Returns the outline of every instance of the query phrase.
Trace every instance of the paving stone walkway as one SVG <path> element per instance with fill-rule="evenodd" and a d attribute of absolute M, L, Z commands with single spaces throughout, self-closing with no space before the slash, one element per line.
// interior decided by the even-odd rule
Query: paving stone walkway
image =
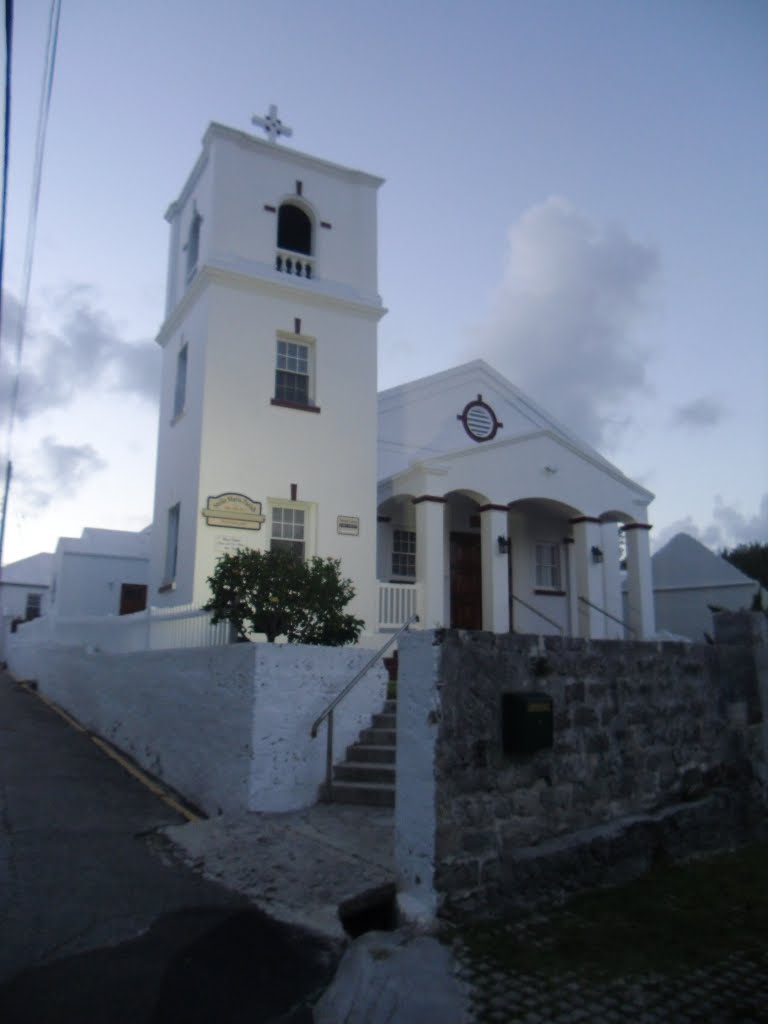
<path fill-rule="evenodd" d="M 640 973 L 619 977 L 594 969 L 555 971 L 546 967 L 546 949 L 541 950 L 543 965 L 541 970 L 509 971 L 494 957 L 473 952 L 460 940 L 455 941 L 454 950 L 459 978 L 469 986 L 472 1014 L 476 1024 L 608 1024 L 631 1021 L 636 1024 L 764 1024 L 768 1021 L 768 951 L 731 954 L 723 961 L 692 970 L 678 970 L 671 974 Z M 517 930 L 510 924 L 510 933 Z"/>

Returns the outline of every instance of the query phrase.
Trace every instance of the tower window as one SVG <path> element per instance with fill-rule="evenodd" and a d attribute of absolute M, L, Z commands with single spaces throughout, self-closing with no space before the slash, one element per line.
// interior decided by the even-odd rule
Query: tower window
<path fill-rule="evenodd" d="M 176 419 L 184 411 L 186 400 L 187 367 L 188 363 L 188 345 L 184 343 L 179 352 L 177 358 L 176 376 L 174 396 L 173 419 Z"/>
<path fill-rule="evenodd" d="M 180 517 L 180 504 L 177 503 L 168 509 L 164 580 L 165 583 L 170 583 L 175 580 L 177 571 L 178 546 Z"/>
<path fill-rule="evenodd" d="M 275 399 L 300 405 L 310 405 L 310 346 L 305 344 L 278 339 L 275 388 Z"/>
<path fill-rule="evenodd" d="M 297 557 L 303 559 L 305 555 L 305 509 L 278 506 L 272 508 L 272 527 L 271 550 L 287 550 Z"/>
<path fill-rule="evenodd" d="M 290 203 L 284 203 L 280 208 L 278 214 L 278 227 L 277 242 L 278 248 L 287 250 L 306 255 L 311 255 L 312 249 L 312 225 L 309 216 L 299 207 Z"/>
<path fill-rule="evenodd" d="M 196 272 L 199 256 L 200 233 L 201 229 L 202 219 L 196 208 L 194 208 L 186 245 L 186 279 L 188 283 Z"/>

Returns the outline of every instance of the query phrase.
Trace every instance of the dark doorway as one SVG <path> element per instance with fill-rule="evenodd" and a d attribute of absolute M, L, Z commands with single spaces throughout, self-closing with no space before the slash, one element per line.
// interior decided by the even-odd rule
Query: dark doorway
<path fill-rule="evenodd" d="M 147 586 L 143 584 L 121 584 L 119 615 L 123 615 L 130 614 L 145 610 L 147 603 Z"/>
<path fill-rule="evenodd" d="M 482 602 L 481 543 L 479 534 L 451 532 L 450 537 L 450 583 L 451 627 L 456 628 L 477 630 L 482 629 Z"/>

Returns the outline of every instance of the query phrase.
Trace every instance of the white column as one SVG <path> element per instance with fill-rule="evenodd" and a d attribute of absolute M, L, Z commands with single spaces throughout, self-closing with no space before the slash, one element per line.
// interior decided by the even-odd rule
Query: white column
<path fill-rule="evenodd" d="M 605 637 L 611 639 L 624 639 L 624 628 L 620 622 L 614 620 L 623 620 L 618 523 L 614 522 L 602 523 L 602 536 L 601 547 L 604 556 L 603 563 L 603 573 L 604 609 L 615 618 L 605 618 Z"/>
<path fill-rule="evenodd" d="M 500 505 L 485 505 L 480 507 L 481 519 L 482 612 L 482 626 L 484 630 L 500 633 L 509 632 L 508 551 L 500 552 L 498 540 L 500 536 L 508 541 L 508 508 Z"/>
<path fill-rule="evenodd" d="M 576 637 L 580 636 L 579 627 L 579 609 L 574 537 L 565 537 L 563 541 L 565 553 L 566 571 L 565 588 L 567 595 L 567 614 L 566 635 Z"/>
<path fill-rule="evenodd" d="M 416 515 L 416 567 L 417 581 L 422 587 L 423 602 L 419 612 L 421 629 L 441 628 L 447 622 L 444 579 L 445 571 L 445 498 L 428 496 L 413 498 Z"/>
<path fill-rule="evenodd" d="M 631 639 L 638 640 L 651 637 L 655 632 L 655 620 L 650 551 L 649 532 L 652 526 L 642 523 L 631 523 L 624 527 L 627 551 L 628 597 L 628 606 L 629 624 L 632 628 Z"/>
<path fill-rule="evenodd" d="M 605 618 L 599 610 L 603 597 L 602 561 L 596 561 L 593 549 L 599 549 L 602 554 L 602 537 L 600 520 L 591 517 L 583 516 L 571 520 L 574 537 L 575 582 L 577 595 L 579 628 L 578 635 L 586 638 L 601 639 L 605 637 Z M 578 598 L 585 598 L 588 604 Z"/>

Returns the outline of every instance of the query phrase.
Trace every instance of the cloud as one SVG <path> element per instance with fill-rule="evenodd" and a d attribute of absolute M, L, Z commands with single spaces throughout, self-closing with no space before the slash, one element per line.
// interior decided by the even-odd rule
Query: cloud
<path fill-rule="evenodd" d="M 720 402 L 712 396 L 702 396 L 674 408 L 671 418 L 672 425 L 704 428 L 717 425 L 726 416 L 726 411 Z"/>
<path fill-rule="evenodd" d="M 723 539 L 723 546 L 730 547 L 744 543 L 759 542 L 768 542 L 768 492 L 762 496 L 757 513 L 748 517 L 744 516 L 735 506 L 726 504 L 718 494 L 715 499 L 715 505 L 713 513 L 715 521 L 721 532 Z"/>
<path fill-rule="evenodd" d="M 690 515 L 665 526 L 654 538 L 654 549 L 658 549 L 676 534 L 682 532 L 687 533 L 714 550 L 733 547 L 746 543 L 758 542 L 763 543 L 768 542 L 768 492 L 761 497 L 757 513 L 751 516 L 743 515 L 736 506 L 725 503 L 720 495 L 715 497 L 712 513 L 712 520 L 706 527 L 700 527 Z"/>
<path fill-rule="evenodd" d="M 95 307 L 90 289 L 76 286 L 49 309 L 57 320 L 56 327 L 46 329 L 34 325 L 28 319 L 19 380 L 17 414 L 19 421 L 24 421 L 47 411 L 65 406 L 90 391 L 110 392 L 136 395 L 153 404 L 158 402 L 160 371 L 160 351 L 152 341 L 125 341 L 105 312 Z M 0 409 L 7 415 L 15 371 L 15 334 L 19 313 L 18 301 L 6 292 L 3 297 L 3 337 L 0 385 Z"/>
<path fill-rule="evenodd" d="M 651 352 L 632 336 L 646 305 L 660 263 L 655 250 L 636 241 L 619 228 L 601 228 L 591 223 L 563 199 L 552 198 L 528 210 L 509 231 L 508 265 L 490 318 L 476 333 L 473 354 L 483 356 L 575 432 L 594 445 L 611 447 L 612 435 L 627 422 L 627 398 L 648 389 L 647 366 Z"/>
<path fill-rule="evenodd" d="M 106 462 L 90 444 L 74 445 L 63 444 L 47 435 L 25 464 L 35 466 L 34 472 L 27 470 L 16 473 L 17 492 L 27 513 L 40 511 L 49 505 L 54 499 L 70 497 L 93 475 L 106 467 Z"/>

